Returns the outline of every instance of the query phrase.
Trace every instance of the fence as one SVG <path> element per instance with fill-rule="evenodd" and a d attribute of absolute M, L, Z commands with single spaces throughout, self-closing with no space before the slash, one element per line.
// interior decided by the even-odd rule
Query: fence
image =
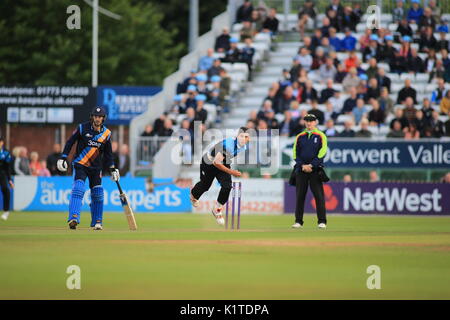
<path fill-rule="evenodd" d="M 136 160 L 135 170 L 149 170 L 156 154 L 162 147 L 171 137 L 160 137 L 154 136 L 156 137 L 140 137 L 135 139 L 136 147 L 136 155 L 135 162 Z"/>

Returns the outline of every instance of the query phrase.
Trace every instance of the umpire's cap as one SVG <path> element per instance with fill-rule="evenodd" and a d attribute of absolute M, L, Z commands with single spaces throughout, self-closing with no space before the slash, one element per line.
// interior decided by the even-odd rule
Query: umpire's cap
<path fill-rule="evenodd" d="M 97 106 L 93 108 L 90 114 L 90 116 L 101 116 L 106 117 L 106 112 L 105 108 L 104 108 L 100 106 Z"/>
<path fill-rule="evenodd" d="M 308 115 L 304 116 L 304 120 L 307 121 L 316 121 L 317 119 L 315 115 L 313 114 L 306 114 Z"/>

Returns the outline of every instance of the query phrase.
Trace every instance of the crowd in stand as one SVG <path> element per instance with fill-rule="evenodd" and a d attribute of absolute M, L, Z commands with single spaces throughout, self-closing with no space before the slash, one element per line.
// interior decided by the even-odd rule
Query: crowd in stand
<path fill-rule="evenodd" d="M 332 0 L 320 22 L 313 1 L 307 1 L 299 11 L 298 28 L 303 42 L 289 69 L 284 69 L 280 80 L 272 84 L 260 110 L 251 113 L 247 123 L 249 127 L 278 129 L 283 136 L 294 136 L 304 129 L 303 116 L 307 113 L 315 114 L 328 136 L 345 137 L 372 137 L 373 128 L 390 127 L 387 137 L 411 139 L 426 138 L 438 138 L 450 135 L 450 91 L 446 86 L 450 81 L 450 65 L 447 21 L 441 17 L 441 11 L 434 0 L 429 0 L 427 8 L 422 8 L 419 0 L 411 0 L 409 9 L 405 9 L 403 1 L 399 1 L 391 17 L 398 26 L 395 32 L 384 28 L 366 30 L 363 34 L 356 33 L 357 24 L 361 22 L 362 12 L 359 4 L 343 7 L 339 0 Z M 423 76 L 424 85 L 431 84 L 436 86 L 430 95 L 419 100 L 419 96 L 407 75 L 413 78 L 419 74 Z M 392 92 L 393 75 L 400 78 L 405 84 L 397 94 Z M 343 130 L 339 131 L 334 127 L 337 122 L 343 124 Z M 312 29 L 312 36 L 305 35 L 308 28 Z M 435 38 L 435 32 L 440 36 Z"/>

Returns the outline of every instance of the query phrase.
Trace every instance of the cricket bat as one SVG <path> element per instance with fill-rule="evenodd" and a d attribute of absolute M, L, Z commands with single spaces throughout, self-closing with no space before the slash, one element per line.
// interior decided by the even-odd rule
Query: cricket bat
<path fill-rule="evenodd" d="M 134 214 L 129 202 L 127 195 L 124 193 L 118 181 L 116 181 L 117 186 L 119 190 L 120 195 L 119 195 L 125 215 L 127 219 L 130 231 L 131 230 L 137 230 L 137 226 Z"/>

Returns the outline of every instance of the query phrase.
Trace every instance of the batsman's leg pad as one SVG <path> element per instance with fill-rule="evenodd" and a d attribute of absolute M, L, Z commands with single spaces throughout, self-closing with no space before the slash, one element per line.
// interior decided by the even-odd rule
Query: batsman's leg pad
<path fill-rule="evenodd" d="M 69 205 L 69 216 L 68 221 L 73 220 L 71 219 L 76 219 L 79 224 L 80 222 L 80 212 L 81 214 L 82 201 L 84 196 L 85 190 L 85 182 L 82 180 L 75 180 L 73 185 L 71 197 Z"/>
<path fill-rule="evenodd" d="M 100 185 L 96 185 L 98 186 L 94 186 L 91 190 L 91 219 L 92 217 L 91 223 L 91 227 L 94 227 L 96 223 L 98 223 L 102 224 L 103 213 L 104 191 L 103 187 Z"/>

